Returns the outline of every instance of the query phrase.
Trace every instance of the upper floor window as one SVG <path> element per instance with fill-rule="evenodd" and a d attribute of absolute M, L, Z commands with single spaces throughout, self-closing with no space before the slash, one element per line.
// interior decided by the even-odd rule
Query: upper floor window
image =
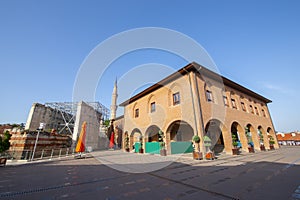
<path fill-rule="evenodd" d="M 231 99 L 232 105 L 233 108 L 236 109 L 237 109 L 237 107 L 235 99 Z"/>
<path fill-rule="evenodd" d="M 206 95 L 208 103 L 209 102 L 213 102 L 213 98 L 212 93 L 210 90 L 206 90 Z"/>
<path fill-rule="evenodd" d="M 266 117 L 266 114 L 264 109 L 262 109 L 262 113 L 263 117 Z"/>
<path fill-rule="evenodd" d="M 139 109 L 135 109 L 135 118 L 139 117 Z"/>
<path fill-rule="evenodd" d="M 254 113 L 253 106 L 252 105 L 248 106 L 250 107 L 250 111 L 253 115 Z"/>
<path fill-rule="evenodd" d="M 223 96 L 224 105 L 227 106 L 229 106 L 228 101 L 228 100 L 227 96 Z"/>
<path fill-rule="evenodd" d="M 246 107 L 244 102 L 241 102 L 241 106 L 243 111 L 246 111 Z"/>
<path fill-rule="evenodd" d="M 176 93 L 174 93 L 173 96 L 173 105 L 181 104 L 180 103 L 180 93 L 178 92 Z"/>
<path fill-rule="evenodd" d="M 255 111 L 256 115 L 260 115 L 259 114 L 257 107 L 255 107 Z"/>
<path fill-rule="evenodd" d="M 152 102 L 151 105 L 151 113 L 156 111 L 156 106 L 155 102 Z"/>

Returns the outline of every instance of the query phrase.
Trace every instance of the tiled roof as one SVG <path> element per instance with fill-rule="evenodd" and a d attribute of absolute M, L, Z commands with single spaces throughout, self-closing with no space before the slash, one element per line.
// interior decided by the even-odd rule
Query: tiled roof
<path fill-rule="evenodd" d="M 225 85 L 238 90 L 265 103 L 271 103 L 272 101 L 236 83 L 222 76 L 217 73 L 206 68 L 195 62 L 192 62 L 172 74 L 168 76 L 162 80 L 151 86 L 122 103 L 121 102 L 120 106 L 125 106 L 148 94 L 164 86 L 172 81 L 181 77 L 191 71 L 193 71 L 199 73 L 208 77 L 217 80 L 215 81 L 220 81 Z"/>
<path fill-rule="evenodd" d="M 10 125 L 1 125 L 0 128 L 0 134 L 3 134 L 5 129 L 12 129 L 12 126 Z"/>
<path fill-rule="evenodd" d="M 300 133 L 288 133 L 284 134 L 277 134 L 277 140 L 280 141 L 300 141 Z"/>

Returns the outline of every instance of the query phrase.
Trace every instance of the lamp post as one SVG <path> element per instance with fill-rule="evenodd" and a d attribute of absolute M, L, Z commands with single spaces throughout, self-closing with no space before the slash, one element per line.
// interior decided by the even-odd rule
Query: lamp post
<path fill-rule="evenodd" d="M 37 134 L 35 143 L 32 156 L 31 161 L 33 161 L 35 152 L 36 150 L 38 140 L 39 136 L 41 130 L 43 130 L 46 124 L 44 123 L 40 123 L 40 125 L 38 129 L 38 133 Z"/>

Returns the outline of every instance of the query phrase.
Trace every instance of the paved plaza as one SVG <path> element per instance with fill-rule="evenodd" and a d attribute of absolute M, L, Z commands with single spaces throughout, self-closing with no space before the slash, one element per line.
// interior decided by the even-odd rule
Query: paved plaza
<path fill-rule="evenodd" d="M 182 200 L 197 199 L 300 199 L 300 147 L 283 147 L 278 150 L 253 153 L 255 154 L 244 153 L 238 156 L 221 155 L 215 160 L 193 160 L 191 154 L 181 156 L 175 155 L 164 157 L 157 155 L 144 155 L 119 151 L 108 151 L 94 152 L 91 156 L 81 159 L 71 158 L 19 165 L 9 165 L 0 168 L 0 199 L 42 199 L 46 200 L 63 199 L 102 199 L 106 200 L 133 199 L 161 199 L 165 200 L 178 199 Z"/>

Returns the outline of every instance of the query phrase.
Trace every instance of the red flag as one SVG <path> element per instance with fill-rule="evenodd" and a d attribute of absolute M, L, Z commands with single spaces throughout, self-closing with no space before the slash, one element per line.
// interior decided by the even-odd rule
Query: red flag
<path fill-rule="evenodd" d="M 76 150 L 74 151 L 79 152 L 84 152 L 85 150 L 85 146 L 86 130 L 86 121 L 84 121 L 82 127 L 81 132 L 77 143 Z"/>
<path fill-rule="evenodd" d="M 109 146 L 110 148 L 114 148 L 114 132 L 111 133 L 111 134 Z"/>

